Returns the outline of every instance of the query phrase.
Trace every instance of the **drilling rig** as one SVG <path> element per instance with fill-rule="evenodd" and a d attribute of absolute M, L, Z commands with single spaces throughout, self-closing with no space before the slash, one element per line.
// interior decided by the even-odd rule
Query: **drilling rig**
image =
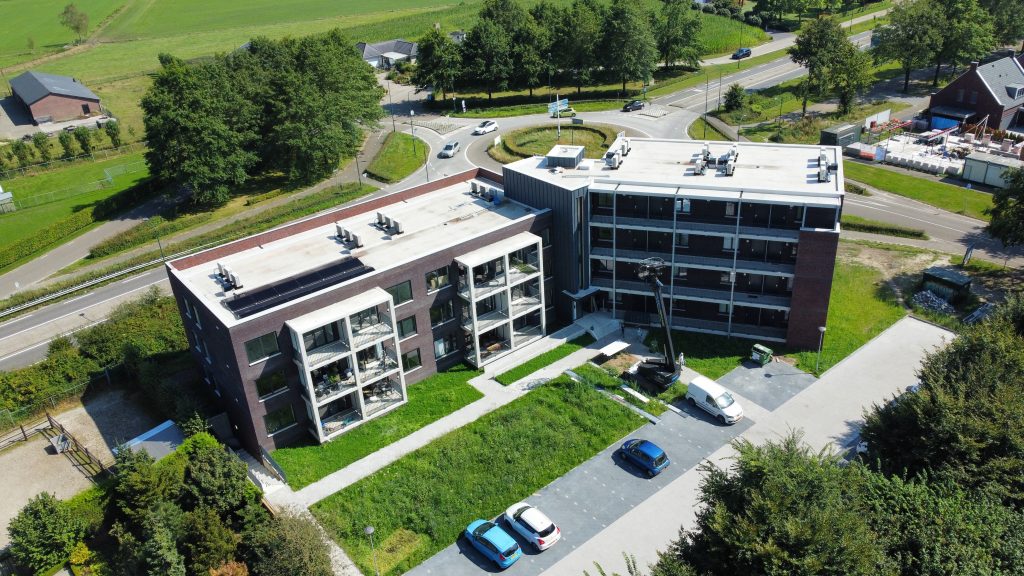
<path fill-rule="evenodd" d="M 663 332 L 662 340 L 663 344 L 663 359 L 652 358 L 640 364 L 637 368 L 638 374 L 643 377 L 654 386 L 662 391 L 668 388 L 680 378 L 680 370 L 676 360 L 667 314 L 662 294 L 663 285 L 658 276 L 666 263 L 660 258 L 649 258 L 642 261 L 639 265 L 637 271 L 638 278 L 645 281 L 650 285 L 653 292 Z"/>

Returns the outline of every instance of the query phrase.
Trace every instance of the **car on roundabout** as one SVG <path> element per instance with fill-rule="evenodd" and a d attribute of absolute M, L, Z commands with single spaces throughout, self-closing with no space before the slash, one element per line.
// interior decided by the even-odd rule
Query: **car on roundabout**
<path fill-rule="evenodd" d="M 474 129 L 473 132 L 474 135 L 480 135 L 496 131 L 498 128 L 498 123 L 492 120 L 485 120 Z"/>

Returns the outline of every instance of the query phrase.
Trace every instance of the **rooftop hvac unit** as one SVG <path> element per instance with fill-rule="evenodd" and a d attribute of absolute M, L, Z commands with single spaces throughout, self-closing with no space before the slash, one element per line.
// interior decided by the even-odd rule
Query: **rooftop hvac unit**
<path fill-rule="evenodd" d="M 385 226 L 386 224 L 386 217 L 380 212 L 376 212 L 376 221 L 379 226 Z"/>
<path fill-rule="evenodd" d="M 739 151 L 738 150 L 738 146 L 735 144 L 733 144 L 730 149 L 730 156 L 731 160 L 735 161 L 738 160 Z"/>
<path fill-rule="evenodd" d="M 708 142 L 704 142 L 702 146 L 701 153 L 701 157 L 706 164 L 710 160 L 711 156 L 710 150 L 710 146 Z"/>
<path fill-rule="evenodd" d="M 733 160 L 729 160 L 725 166 L 725 176 L 733 176 L 735 172 L 735 163 Z"/>
<path fill-rule="evenodd" d="M 627 156 L 631 150 L 631 146 L 629 138 L 622 138 L 622 155 Z"/>
<path fill-rule="evenodd" d="M 231 282 L 231 278 L 232 272 L 230 268 L 226 265 L 221 266 L 221 275 L 223 279 L 227 282 Z"/>
<path fill-rule="evenodd" d="M 241 278 L 236 274 L 232 272 L 230 276 L 230 280 L 233 288 L 236 290 L 241 289 L 243 285 Z"/>
<path fill-rule="evenodd" d="M 818 167 L 827 166 L 828 160 L 827 152 L 825 148 L 821 148 L 818 159 Z"/>
<path fill-rule="evenodd" d="M 361 237 L 357 234 L 353 232 L 352 234 L 351 232 L 351 240 L 357 248 L 359 247 L 363 247 L 363 243 Z"/>
<path fill-rule="evenodd" d="M 345 233 L 346 231 L 342 225 L 336 222 L 336 238 L 340 241 L 344 241 L 345 237 Z"/>
<path fill-rule="evenodd" d="M 471 181 L 471 193 L 476 196 L 479 192 L 478 183 L 475 181 Z"/>
<path fill-rule="evenodd" d="M 827 165 L 823 165 L 819 167 L 818 174 L 818 182 L 830 182 L 830 173 Z"/>
<path fill-rule="evenodd" d="M 504 200 L 504 191 L 500 189 L 494 189 L 493 196 L 493 202 L 495 206 L 501 205 Z"/>
<path fill-rule="evenodd" d="M 226 267 L 221 263 L 219 262 L 216 264 L 217 268 L 217 274 L 222 277 L 225 277 L 225 269 Z"/>
<path fill-rule="evenodd" d="M 489 200 L 493 200 L 498 193 L 499 192 L 497 188 L 493 187 L 489 187 L 487 199 Z"/>
<path fill-rule="evenodd" d="M 392 220 L 392 225 L 393 233 L 397 235 L 403 233 L 404 229 L 401 223 L 397 220 Z"/>
<path fill-rule="evenodd" d="M 344 228 L 343 232 L 344 236 L 343 237 L 345 242 L 350 242 L 352 241 L 353 233 L 349 230 Z"/>
<path fill-rule="evenodd" d="M 701 175 L 705 174 L 706 168 L 706 164 L 703 157 L 696 159 L 694 170 L 694 175 Z"/>

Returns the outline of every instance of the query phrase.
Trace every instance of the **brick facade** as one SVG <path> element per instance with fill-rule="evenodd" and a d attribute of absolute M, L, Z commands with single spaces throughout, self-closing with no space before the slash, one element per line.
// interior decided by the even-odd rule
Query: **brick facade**
<path fill-rule="evenodd" d="M 101 113 L 99 101 L 51 94 L 35 102 L 28 107 L 35 122 L 59 122 Z"/>
<path fill-rule="evenodd" d="M 829 301 L 839 237 L 838 232 L 826 231 L 801 230 L 799 238 L 799 250 L 796 264 L 791 307 L 786 342 L 788 346 L 805 349 L 817 349 L 820 334 L 818 327 L 826 325 Z"/>

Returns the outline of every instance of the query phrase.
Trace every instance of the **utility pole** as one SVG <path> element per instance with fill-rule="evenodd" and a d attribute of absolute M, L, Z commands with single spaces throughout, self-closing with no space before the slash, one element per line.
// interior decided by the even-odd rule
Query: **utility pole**
<path fill-rule="evenodd" d="M 393 123 L 393 132 L 397 132 L 396 124 L 394 107 L 391 92 L 391 82 L 388 78 L 388 88 L 389 106 L 391 114 L 391 118 Z"/>
<path fill-rule="evenodd" d="M 707 119 L 708 103 L 709 81 L 709 76 L 707 70 L 705 69 L 706 82 L 705 97 L 705 106 L 703 118 L 704 123 L 703 134 L 703 138 L 706 139 L 707 137 Z"/>
<path fill-rule="evenodd" d="M 721 97 L 722 88 L 723 74 L 720 70 L 720 76 L 718 90 L 718 99 L 716 107 L 716 111 L 721 109 L 722 103 L 722 95 Z"/>

